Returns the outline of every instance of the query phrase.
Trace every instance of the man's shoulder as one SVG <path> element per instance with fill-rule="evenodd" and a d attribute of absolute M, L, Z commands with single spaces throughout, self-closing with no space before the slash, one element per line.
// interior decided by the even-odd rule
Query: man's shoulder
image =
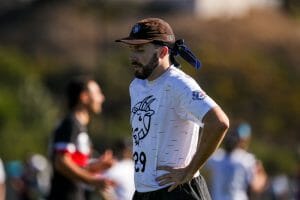
<path fill-rule="evenodd" d="M 144 80 L 136 78 L 134 78 L 131 82 L 129 86 L 129 88 L 135 87 L 139 85 L 141 85 Z"/>
<path fill-rule="evenodd" d="M 58 138 L 62 137 L 62 135 L 69 135 L 74 133 L 75 132 L 80 132 L 79 128 L 78 127 L 77 123 L 73 115 L 68 114 L 65 118 L 62 119 L 56 127 L 53 132 L 55 138 L 59 137 Z"/>
<path fill-rule="evenodd" d="M 188 79 L 192 77 L 190 76 L 180 69 L 176 67 L 172 66 L 170 68 L 170 77 L 176 79 L 180 79 L 178 80 L 183 79 Z"/>
<path fill-rule="evenodd" d="M 64 129 L 64 128 L 72 126 L 75 122 L 73 118 L 69 113 L 68 115 L 67 115 L 61 120 L 56 128 L 56 130 Z"/>
<path fill-rule="evenodd" d="M 191 76 L 187 74 L 183 71 L 175 67 L 172 67 L 170 71 L 170 76 L 169 74 L 168 80 L 167 82 L 177 89 L 185 89 L 183 88 L 198 86 L 198 84 L 195 80 L 195 79 L 191 77 Z"/>
<path fill-rule="evenodd" d="M 236 161 L 237 160 L 239 162 L 243 163 L 245 165 L 250 166 L 255 164 L 256 160 L 255 155 L 249 152 L 242 149 L 237 149 L 232 153 L 234 153 L 233 155 Z"/>

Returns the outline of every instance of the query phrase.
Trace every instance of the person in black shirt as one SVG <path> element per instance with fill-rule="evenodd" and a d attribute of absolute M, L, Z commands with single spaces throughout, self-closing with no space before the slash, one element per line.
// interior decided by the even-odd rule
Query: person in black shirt
<path fill-rule="evenodd" d="M 95 80 L 84 77 L 77 77 L 69 83 L 66 91 L 69 109 L 70 111 L 55 130 L 53 134 L 53 138 L 51 142 L 51 159 L 53 166 L 53 176 L 51 182 L 51 188 L 48 200 L 84 200 L 84 189 L 83 185 L 86 185 L 101 189 L 105 189 L 109 185 L 113 185 L 113 182 L 108 179 L 104 178 L 100 175 L 102 171 L 109 168 L 114 162 L 111 152 L 107 152 L 94 162 L 92 163 L 89 162 L 91 153 L 91 142 L 87 130 L 87 126 L 90 120 L 90 115 L 93 113 L 100 113 L 102 109 L 102 103 L 104 102 L 105 98 L 101 91 L 100 87 Z"/>

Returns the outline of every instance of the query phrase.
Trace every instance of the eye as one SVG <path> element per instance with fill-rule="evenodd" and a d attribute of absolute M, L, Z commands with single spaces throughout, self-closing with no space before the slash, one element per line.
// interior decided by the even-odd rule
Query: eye
<path fill-rule="evenodd" d="M 142 117 L 140 115 L 139 117 L 139 121 L 142 121 Z"/>
<path fill-rule="evenodd" d="M 144 51 L 144 49 L 132 49 L 132 51 L 131 49 L 132 53 L 143 53 Z"/>
<path fill-rule="evenodd" d="M 136 53 L 137 52 L 141 53 L 145 51 L 144 49 L 136 49 Z"/>
<path fill-rule="evenodd" d="M 135 46 L 137 47 L 131 47 L 130 50 L 131 52 L 136 53 L 140 53 L 145 52 L 145 49 L 140 46 Z"/>

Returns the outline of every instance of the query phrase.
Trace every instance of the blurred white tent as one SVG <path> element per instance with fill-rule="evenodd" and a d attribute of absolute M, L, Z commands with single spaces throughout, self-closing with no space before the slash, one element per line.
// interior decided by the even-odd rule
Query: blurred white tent
<path fill-rule="evenodd" d="M 197 17 L 206 18 L 215 18 L 224 17 L 231 18 L 244 16 L 246 14 L 251 10 L 255 9 L 276 8 L 280 6 L 282 1 L 278 0 L 195 0 L 195 13 Z"/>

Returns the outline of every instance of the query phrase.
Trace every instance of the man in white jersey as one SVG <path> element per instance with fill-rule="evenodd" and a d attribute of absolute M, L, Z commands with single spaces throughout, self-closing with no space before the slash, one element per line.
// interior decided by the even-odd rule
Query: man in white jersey
<path fill-rule="evenodd" d="M 115 41 L 125 43 L 130 47 L 131 53 L 130 60 L 136 77 L 130 85 L 131 109 L 131 121 L 133 140 L 133 158 L 135 162 L 135 185 L 136 189 L 133 199 L 138 200 L 148 199 L 173 200 L 211 199 L 204 180 L 199 174 L 199 170 L 208 158 L 220 144 L 229 126 L 229 121 L 226 115 L 222 110 L 199 86 L 196 81 L 174 66 L 178 64 L 173 58 L 178 54 L 195 67 L 199 67 L 200 63 L 185 45 L 182 40 L 175 41 L 175 37 L 171 27 L 167 22 L 157 18 L 147 18 L 136 23 L 132 28 L 129 36 Z M 199 128 L 203 130 L 198 145 Z"/>

